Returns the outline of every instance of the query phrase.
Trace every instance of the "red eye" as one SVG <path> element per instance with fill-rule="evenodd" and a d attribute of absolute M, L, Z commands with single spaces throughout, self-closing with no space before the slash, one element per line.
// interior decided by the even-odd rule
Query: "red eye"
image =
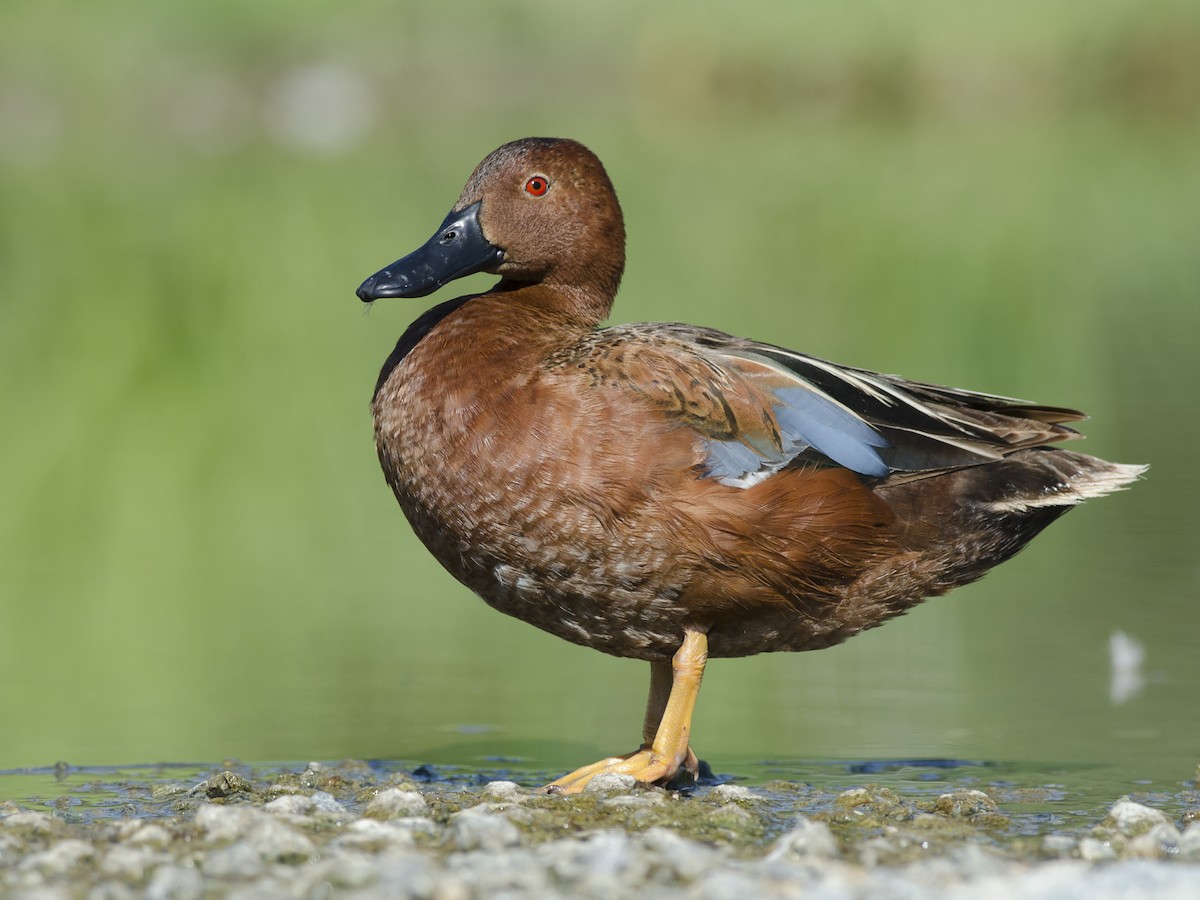
<path fill-rule="evenodd" d="M 546 193 L 549 186 L 549 182 L 545 177 L 539 176 L 533 176 L 526 182 L 525 189 L 531 195 L 540 197 Z"/>

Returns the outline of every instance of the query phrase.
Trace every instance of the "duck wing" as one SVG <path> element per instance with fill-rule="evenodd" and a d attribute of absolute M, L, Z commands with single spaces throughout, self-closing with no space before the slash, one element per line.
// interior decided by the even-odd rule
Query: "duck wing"
<path fill-rule="evenodd" d="M 1086 418 L 1077 410 L 1039 405 L 1004 396 L 967 391 L 839 365 L 809 355 L 699 327 L 676 323 L 615 326 L 595 333 L 586 365 L 596 379 L 617 383 L 634 390 L 669 417 L 697 431 L 703 442 L 707 477 L 745 488 L 792 464 L 837 465 L 871 478 L 911 476 L 986 463 L 1021 449 L 1080 436 L 1064 423 Z"/>

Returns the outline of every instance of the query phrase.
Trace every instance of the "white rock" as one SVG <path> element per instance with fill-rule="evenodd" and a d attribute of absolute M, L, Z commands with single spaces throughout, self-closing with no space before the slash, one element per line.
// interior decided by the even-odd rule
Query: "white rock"
<path fill-rule="evenodd" d="M 776 840 L 766 857 L 769 860 L 815 858 L 831 859 L 838 856 L 838 845 L 833 833 L 825 823 L 799 818 L 794 828 Z"/>
<path fill-rule="evenodd" d="M 265 818 L 254 830 L 247 834 L 245 840 L 263 859 L 271 861 L 292 862 L 302 861 L 316 854 L 316 848 L 311 839 L 280 821 Z"/>
<path fill-rule="evenodd" d="M 313 799 L 309 796 L 298 794 L 281 796 L 265 804 L 264 810 L 275 815 L 298 816 L 306 815 L 312 812 L 315 805 Z"/>
<path fill-rule="evenodd" d="M 490 799 L 498 801 L 518 802 L 526 797 L 526 793 L 516 782 L 500 780 L 487 783 L 482 789 L 482 793 Z"/>
<path fill-rule="evenodd" d="M 259 826 L 262 822 L 269 821 L 270 817 L 260 809 L 246 806 L 227 806 L 211 804 L 200 807 L 196 812 L 194 822 L 210 841 L 232 840 Z"/>
<path fill-rule="evenodd" d="M 407 791 L 396 788 L 389 788 L 379 792 L 370 802 L 363 813 L 367 816 L 379 819 L 386 819 L 423 814 L 428 810 L 428 805 L 422 795 L 415 791 Z"/>
<path fill-rule="evenodd" d="M 338 801 L 330 794 L 324 791 L 316 791 L 310 796 L 316 811 L 324 813 L 343 815 L 348 814 L 345 806 Z"/>
<path fill-rule="evenodd" d="M 137 823 L 141 825 L 126 840 L 130 845 L 148 847 L 156 849 L 165 849 L 171 844 L 172 836 L 165 828 L 153 823 L 145 824 Z"/>
<path fill-rule="evenodd" d="M 614 829 L 594 832 L 580 837 L 551 842 L 538 848 L 539 859 L 556 877 L 559 882 L 569 886 L 581 896 L 603 896 L 616 893 L 620 887 L 642 882 L 651 864 L 648 854 L 642 853 L 627 833 L 622 830 Z"/>
<path fill-rule="evenodd" d="M 1142 833 L 1160 824 L 1169 824 L 1169 818 L 1161 811 L 1135 802 L 1126 796 L 1118 800 L 1110 809 L 1107 821 L 1114 826 L 1122 833 L 1128 836 Z"/>
<path fill-rule="evenodd" d="M 136 896 L 132 888 L 119 881 L 105 881 L 97 884 L 87 893 L 86 900 L 135 900 Z"/>
<path fill-rule="evenodd" d="M 93 857 L 95 852 L 91 844 L 77 839 L 65 839 L 44 850 L 26 856 L 17 867 L 22 870 L 35 870 L 47 876 L 63 875 L 80 863 Z"/>
<path fill-rule="evenodd" d="M 763 799 L 744 786 L 733 784 L 721 784 L 713 787 L 709 792 L 708 797 L 724 802 L 758 802 Z"/>
<path fill-rule="evenodd" d="M 707 845 L 684 837 L 667 828 L 656 826 L 647 830 L 642 837 L 645 848 L 659 856 L 656 866 L 666 868 L 683 881 L 694 882 L 728 857 L 728 852 L 724 847 Z"/>
<path fill-rule="evenodd" d="M 593 777 L 585 786 L 583 790 L 584 793 L 628 793 L 636 788 L 637 780 L 631 775 L 616 773 L 602 773 Z"/>
<path fill-rule="evenodd" d="M 1200 820 L 1190 822 L 1183 831 L 1179 841 L 1179 854 L 1181 858 L 1193 861 L 1200 860 Z"/>
<path fill-rule="evenodd" d="M 203 891 L 203 878 L 194 867 L 182 865 L 168 865 L 157 868 L 144 892 L 147 900 L 199 900 Z"/>
<path fill-rule="evenodd" d="M 1122 858 L 1134 857 L 1151 859 L 1162 858 L 1172 858 L 1178 855 L 1181 835 L 1170 821 L 1154 825 L 1150 830 L 1131 839 L 1121 853 Z"/>
<path fill-rule="evenodd" d="M 1044 835 L 1042 842 L 1043 848 L 1049 852 L 1064 856 L 1069 855 L 1077 849 L 1077 841 L 1073 836 L 1066 834 L 1056 834 Z"/>
<path fill-rule="evenodd" d="M 99 868 L 105 874 L 136 882 L 141 881 L 147 871 L 157 864 L 166 861 L 166 857 L 144 847 L 117 845 L 108 850 L 101 862 Z"/>
<path fill-rule="evenodd" d="M 415 844 L 412 830 L 397 825 L 393 822 L 383 822 L 366 818 L 353 821 L 347 825 L 346 830 L 332 842 L 330 846 L 373 852 L 390 847 L 409 847 Z"/>
<path fill-rule="evenodd" d="M 1081 860 L 1092 861 L 1111 860 L 1117 858 L 1117 853 L 1110 844 L 1092 837 L 1084 837 L 1079 840 L 1078 850 Z"/>
<path fill-rule="evenodd" d="M 451 843 L 457 850 L 476 850 L 495 851 L 508 847 L 512 847 L 520 844 L 520 832 L 516 825 L 503 816 L 490 814 L 471 807 L 458 813 L 451 817 L 449 829 Z"/>
<path fill-rule="evenodd" d="M 45 813 L 30 811 L 20 811 L 7 816 L 0 820 L 0 825 L 9 828 L 15 829 L 19 828 L 43 834 L 51 833 L 58 825 L 57 821 L 51 816 Z"/>
<path fill-rule="evenodd" d="M 201 868 L 206 879 L 219 878 L 248 879 L 256 878 L 266 873 L 266 864 L 254 847 L 247 843 L 240 842 L 211 851 L 201 863 Z"/>

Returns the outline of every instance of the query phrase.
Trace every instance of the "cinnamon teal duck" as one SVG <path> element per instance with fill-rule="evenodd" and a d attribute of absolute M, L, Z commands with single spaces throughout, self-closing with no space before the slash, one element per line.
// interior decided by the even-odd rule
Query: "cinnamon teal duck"
<path fill-rule="evenodd" d="M 442 302 L 422 314 L 403 334 L 381 371 L 373 398 L 376 446 L 384 474 L 417 536 L 448 571 L 495 608 L 577 644 L 651 662 L 651 681 L 641 747 L 560 777 L 548 789 L 574 793 L 600 772 L 626 773 L 643 782 L 664 784 L 696 774 L 689 727 L 707 658 L 830 647 L 988 571 L 1008 558 L 1072 506 L 1132 482 L 1144 470 L 1044 445 L 1079 436 L 1067 425 L 1082 413 L 841 366 L 784 348 L 690 325 L 652 323 L 599 327 L 612 307 L 625 264 L 625 231 L 616 193 L 598 157 L 574 140 L 530 138 L 503 145 L 480 162 L 442 225 L 424 246 L 368 278 L 356 292 L 362 300 L 426 296 L 461 276 L 485 271 L 501 278 L 489 291 Z"/>

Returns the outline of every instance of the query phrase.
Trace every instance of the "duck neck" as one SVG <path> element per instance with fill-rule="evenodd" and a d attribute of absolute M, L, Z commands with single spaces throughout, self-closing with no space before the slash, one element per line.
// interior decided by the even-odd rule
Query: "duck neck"
<path fill-rule="evenodd" d="M 568 316 L 583 325 L 591 327 L 602 323 L 610 314 L 621 278 L 621 272 L 619 268 L 600 277 L 594 271 L 589 278 L 566 277 L 554 271 L 537 282 L 525 282 L 505 278 L 492 291 L 496 293 L 521 290 L 523 300 Z"/>

